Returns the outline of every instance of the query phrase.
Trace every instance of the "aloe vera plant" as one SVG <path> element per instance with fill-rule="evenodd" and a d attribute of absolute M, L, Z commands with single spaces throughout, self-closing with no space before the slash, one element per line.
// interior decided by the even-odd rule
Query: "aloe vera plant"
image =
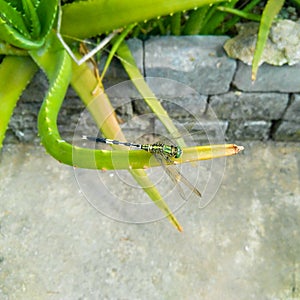
<path fill-rule="evenodd" d="M 159 163 L 149 159 L 151 154 L 143 151 L 114 150 L 114 157 L 118 157 L 117 161 L 112 161 L 112 151 L 82 148 L 72 145 L 61 138 L 57 126 L 57 117 L 70 82 L 83 101 L 87 105 L 97 97 L 102 97 L 105 101 L 106 108 L 111 105 L 100 83 L 100 89 L 96 95 L 91 94 L 95 87 L 99 83 L 86 65 L 79 66 L 75 64 L 57 36 L 56 27 L 57 14 L 60 10 L 60 4 L 55 0 L 24 0 L 20 1 L 8 0 L 0 0 L 0 54 L 5 55 L 0 67 L 0 95 L 2 95 L 0 103 L 0 150 L 4 138 L 9 119 L 20 95 L 37 70 L 41 67 L 49 81 L 49 87 L 40 110 L 38 118 L 38 130 L 41 141 L 48 153 L 61 162 L 83 168 L 102 169 L 113 169 L 117 168 L 130 169 L 131 173 L 152 199 L 165 213 L 171 222 L 181 231 L 181 226 L 163 201 L 155 186 L 151 185 L 141 169 L 147 166 L 154 166 Z M 161 16 L 220 2 L 219 0 L 203 0 L 143 1 L 143 5 L 137 0 L 109 1 L 100 0 L 96 1 L 81 1 L 68 4 L 62 6 L 62 25 L 60 34 L 65 37 L 85 38 L 100 34 L 152 18 Z M 228 144 L 184 149 L 184 154 L 177 163 L 236 154 L 240 149 L 236 145 Z M 100 128 L 108 138 L 118 126 L 115 119 L 110 119 L 106 125 Z M 137 87 L 145 99 L 151 93 L 141 78 Z M 125 59 L 131 59 L 130 54 L 126 53 L 126 46 L 120 38 L 116 43 L 122 45 L 118 54 Z M 142 77 L 132 62 L 127 70 L 130 76 Z M 102 124 L 106 116 L 99 116 L 93 108 L 91 112 L 97 124 Z M 175 129 L 169 118 L 164 118 L 166 127 L 170 129 Z M 152 106 L 153 112 L 162 112 L 158 102 Z M 12 77 L 11 70 L 15 70 Z"/>

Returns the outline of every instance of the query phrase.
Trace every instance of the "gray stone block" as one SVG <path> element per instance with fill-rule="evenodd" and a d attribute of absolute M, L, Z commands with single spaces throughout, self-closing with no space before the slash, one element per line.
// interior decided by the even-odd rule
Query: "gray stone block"
<path fill-rule="evenodd" d="M 175 121 L 175 124 L 179 132 L 179 136 L 175 137 L 182 137 L 189 146 L 205 144 L 221 144 L 225 143 L 225 133 L 228 127 L 228 121 L 208 120 L 195 120 L 195 123 L 188 121 L 184 123 L 179 123 Z M 172 134 L 168 132 L 159 120 L 155 119 L 155 132 L 160 135 L 172 138 Z"/>
<path fill-rule="evenodd" d="M 66 98 L 64 100 L 58 116 L 58 122 L 57 120 L 58 128 L 59 132 L 62 138 L 66 140 L 71 142 L 76 131 L 80 131 L 80 128 L 76 128 L 80 122 L 81 117 L 81 113 L 86 110 L 86 109 L 83 103 L 71 88 L 69 88 L 67 94 Z M 81 134 L 82 135 L 86 134 L 86 132 L 82 131 Z"/>
<path fill-rule="evenodd" d="M 132 99 L 139 99 L 142 97 L 134 85 L 133 81 L 141 80 L 139 79 L 135 79 L 131 80 L 123 67 L 118 59 L 113 59 L 111 64 L 105 77 L 104 78 L 104 85 L 106 89 L 106 92 L 112 103 L 114 107 L 123 107 L 131 102 Z M 144 54 L 143 41 L 136 39 L 131 39 L 126 42 L 131 52 L 137 66 L 139 70 L 142 75 L 144 74 Z M 100 66 L 100 70 L 104 68 L 105 59 L 102 59 Z"/>
<path fill-rule="evenodd" d="M 148 85 L 154 94 L 171 117 L 176 119 L 191 118 L 195 116 L 204 114 L 207 104 L 207 96 L 199 94 L 197 91 L 189 86 L 176 81 L 164 78 L 147 77 L 146 80 Z M 152 113 L 151 109 L 147 105 L 140 95 L 140 98 L 133 101 L 134 107 L 136 112 L 140 114 L 147 114 Z"/>
<path fill-rule="evenodd" d="M 231 81 L 235 71 L 236 65 L 235 61 L 227 57 L 222 47 L 227 38 L 224 36 L 184 36 L 178 37 L 164 37 L 152 38 L 145 42 L 145 71 L 147 77 L 158 77 L 169 78 L 186 84 L 193 88 L 202 94 L 217 94 L 227 92 L 229 89 Z"/>
<path fill-rule="evenodd" d="M 227 121 L 219 121 L 216 120 L 212 121 L 207 121 L 199 123 L 195 126 L 191 132 L 192 137 L 194 141 L 198 142 L 198 144 L 220 144 L 225 143 L 225 134 L 228 128 L 229 122 Z"/>
<path fill-rule="evenodd" d="M 300 92 L 300 64 L 298 64 L 291 66 L 286 65 L 278 67 L 265 64 L 259 67 L 255 83 L 251 81 L 251 66 L 248 66 L 240 61 L 238 64 L 237 71 L 234 77 L 233 84 L 235 86 L 240 90 L 247 92 L 284 92 L 289 93 L 296 92 Z"/>
<path fill-rule="evenodd" d="M 124 69 L 121 64 L 118 58 L 114 58 L 111 62 L 103 81 L 104 87 L 108 88 L 119 83 L 124 81 L 129 80 L 129 77 Z M 143 41 L 136 39 L 131 39 L 126 42 L 135 60 L 137 66 L 142 75 L 144 73 L 144 58 Z M 100 75 L 105 65 L 105 63 L 108 55 L 103 52 L 99 65 Z"/>
<path fill-rule="evenodd" d="M 288 94 L 268 93 L 250 93 L 230 92 L 223 95 L 218 95 L 210 97 L 210 106 L 217 116 L 222 119 L 241 120 L 277 120 L 281 118 L 286 108 L 288 101 Z"/>
<path fill-rule="evenodd" d="M 23 92 L 20 98 L 20 101 L 23 102 L 31 103 L 33 102 L 42 103 L 42 101 L 45 96 L 45 94 L 48 89 L 49 84 L 46 75 L 40 70 L 39 70 L 31 81 L 27 87 Z"/>
<path fill-rule="evenodd" d="M 286 111 L 283 117 L 284 120 L 293 122 L 300 123 L 300 95 L 298 94 L 294 94 L 292 97 L 292 98 L 291 102 Z"/>
<path fill-rule="evenodd" d="M 185 118 L 193 118 L 193 116 L 195 116 L 202 115 L 205 111 L 207 102 L 206 101 L 207 97 L 203 95 L 200 95 L 202 96 L 191 98 L 192 97 L 186 98 L 175 98 L 170 101 L 163 101 L 163 105 L 166 110 L 172 118 L 178 119 Z"/>
<path fill-rule="evenodd" d="M 272 138 L 277 141 L 290 141 L 299 142 L 300 140 L 300 124 L 295 122 L 284 121 L 280 123 L 273 135 Z"/>
<path fill-rule="evenodd" d="M 169 116 L 175 119 L 185 119 L 189 118 L 193 119 L 194 116 L 201 115 L 205 112 L 206 106 L 206 101 L 207 97 L 202 95 L 201 94 L 200 98 L 175 98 L 175 97 L 171 100 L 162 100 L 161 103 L 164 109 L 165 109 Z M 153 113 L 149 106 L 142 100 L 137 100 L 133 102 L 133 104 L 136 112 L 140 114 L 149 114 Z"/>
<path fill-rule="evenodd" d="M 142 74 L 144 73 L 144 48 L 143 43 L 141 40 L 134 38 L 126 41 L 127 44 L 132 54 L 139 69 Z"/>
<path fill-rule="evenodd" d="M 233 142 L 235 141 L 233 140 L 267 140 L 269 137 L 269 135 L 271 127 L 272 122 L 262 121 L 231 121 L 229 125 L 229 127 L 226 134 L 227 138 Z"/>

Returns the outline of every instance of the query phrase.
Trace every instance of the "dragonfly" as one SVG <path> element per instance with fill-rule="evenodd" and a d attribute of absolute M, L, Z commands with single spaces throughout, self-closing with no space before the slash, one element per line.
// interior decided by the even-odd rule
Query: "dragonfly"
<path fill-rule="evenodd" d="M 177 185 L 180 181 L 184 184 L 195 194 L 199 197 L 201 197 L 201 192 L 181 174 L 177 168 L 173 164 L 172 158 L 181 158 L 183 151 L 179 146 L 171 145 L 166 144 L 158 142 L 151 144 L 140 144 L 128 142 L 124 142 L 100 137 L 95 137 L 83 135 L 82 138 L 83 139 L 96 142 L 97 143 L 101 143 L 113 145 L 121 145 L 134 148 L 143 150 L 148 152 L 154 155 L 156 159 L 160 162 L 165 171 L 172 180 L 178 187 L 182 197 L 185 198 L 183 191 L 179 185 Z"/>

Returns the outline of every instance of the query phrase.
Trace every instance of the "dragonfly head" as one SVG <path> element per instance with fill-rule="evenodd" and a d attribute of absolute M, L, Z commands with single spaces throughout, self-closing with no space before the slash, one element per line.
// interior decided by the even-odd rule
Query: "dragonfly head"
<path fill-rule="evenodd" d="M 176 146 L 177 150 L 176 153 L 174 157 L 176 158 L 180 158 L 183 152 L 181 148 L 177 146 L 177 148 Z"/>

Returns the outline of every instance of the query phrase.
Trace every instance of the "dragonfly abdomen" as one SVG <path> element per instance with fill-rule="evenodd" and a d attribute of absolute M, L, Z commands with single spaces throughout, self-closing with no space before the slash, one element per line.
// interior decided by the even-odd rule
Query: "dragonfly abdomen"
<path fill-rule="evenodd" d="M 132 143 L 128 142 L 123 142 L 116 140 L 109 139 L 105 138 L 95 137 L 86 136 L 82 136 L 83 139 L 86 139 L 91 141 L 95 141 L 97 143 L 103 143 L 113 145 L 123 145 L 129 147 L 134 147 L 140 149 L 141 149 L 141 145 L 139 144 Z"/>

